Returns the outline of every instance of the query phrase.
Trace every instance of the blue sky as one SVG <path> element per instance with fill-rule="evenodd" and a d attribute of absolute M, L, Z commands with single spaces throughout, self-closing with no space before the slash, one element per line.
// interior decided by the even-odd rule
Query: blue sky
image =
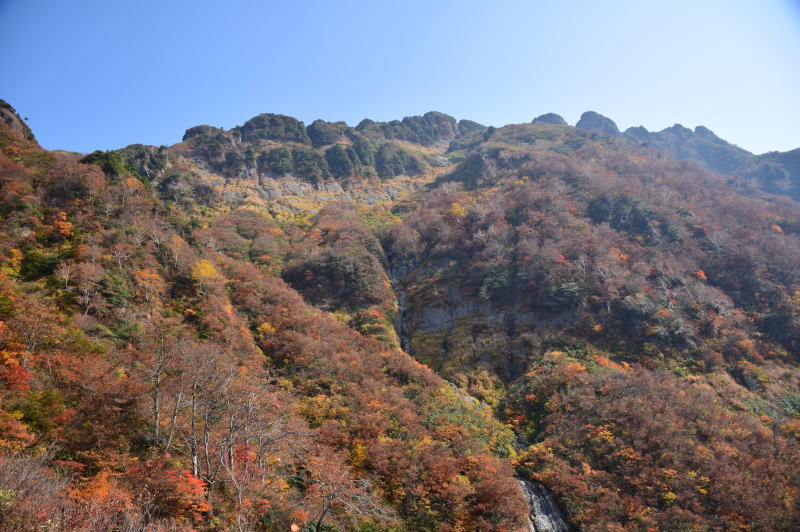
<path fill-rule="evenodd" d="M 184 129 L 200 123 L 232 127 L 261 112 L 284 113 L 308 122 L 319 118 L 357 123 L 363 118 L 387 120 L 434 110 L 496 126 L 527 121 L 544 112 L 557 112 L 574 124 L 584 110 L 595 110 L 615 120 L 622 129 L 640 124 L 655 131 L 679 122 L 688 127 L 704 124 L 726 139 L 754 152 L 800 148 L 800 4 L 799 0 L 531 1 L 410 0 L 172 1 L 0 0 L 0 95 L 25 115 L 44 148 L 83 151 L 117 148 L 133 143 L 170 144 L 180 141 Z"/>

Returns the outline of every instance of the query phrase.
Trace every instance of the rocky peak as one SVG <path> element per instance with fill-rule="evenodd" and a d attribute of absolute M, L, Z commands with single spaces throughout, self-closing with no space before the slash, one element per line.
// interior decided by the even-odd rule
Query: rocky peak
<path fill-rule="evenodd" d="M 720 138 L 716 134 L 705 126 L 700 125 L 696 126 L 694 131 L 696 135 L 717 139 Z"/>
<path fill-rule="evenodd" d="M 478 131 L 482 132 L 486 130 L 486 126 L 471 120 L 463 119 L 458 122 L 459 135 L 464 136 Z"/>
<path fill-rule="evenodd" d="M 394 120 L 387 122 L 377 122 L 366 119 L 359 123 L 355 128 L 358 132 L 374 139 L 400 140 L 430 146 L 450 141 L 460 135 L 459 125 L 453 117 L 440 112 L 430 111 L 421 116 L 409 116 L 399 120 Z"/>
<path fill-rule="evenodd" d="M 249 142 L 257 142 L 266 140 L 270 140 L 286 142 L 295 142 L 303 144 L 311 144 L 304 123 L 293 117 L 279 114 L 264 113 L 256 116 L 247 121 L 244 125 L 233 129 L 232 131 L 238 131 L 241 135 L 242 140 Z"/>
<path fill-rule="evenodd" d="M 635 127 L 631 127 L 626 130 L 623 135 L 627 138 L 641 143 L 649 141 L 650 132 L 643 126 L 637 126 Z"/>
<path fill-rule="evenodd" d="M 694 133 L 691 129 L 687 128 L 681 124 L 677 123 L 663 131 L 666 132 L 681 136 L 690 136 Z"/>
<path fill-rule="evenodd" d="M 620 132 L 616 124 L 610 119 L 593 111 L 584 112 L 576 125 L 576 127 L 599 133 L 603 135 L 612 136 L 620 136 Z"/>
<path fill-rule="evenodd" d="M 223 129 L 208 125 L 199 125 L 190 128 L 186 130 L 182 139 L 184 141 L 188 140 L 195 137 L 208 137 L 225 132 Z"/>
<path fill-rule="evenodd" d="M 568 125 L 566 121 L 559 115 L 555 113 L 547 113 L 537 117 L 532 120 L 532 123 L 539 123 L 561 125 Z"/>
<path fill-rule="evenodd" d="M 351 129 L 344 121 L 333 122 L 329 122 L 319 119 L 311 123 L 306 129 L 308 135 L 312 143 L 315 148 L 332 144 L 343 138 L 347 132 Z"/>

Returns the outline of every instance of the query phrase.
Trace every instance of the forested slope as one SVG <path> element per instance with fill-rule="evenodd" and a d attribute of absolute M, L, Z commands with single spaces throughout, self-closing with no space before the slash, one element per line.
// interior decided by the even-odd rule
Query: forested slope
<path fill-rule="evenodd" d="M 567 126 L 554 117 L 496 129 L 435 113 L 384 123 L 301 122 L 283 115 L 260 115 L 231 130 L 197 125 L 174 147 L 137 146 L 85 155 L 43 151 L 12 110 L 5 109 L 0 143 L 0 529 L 204 530 L 525 530 L 531 525 L 518 477 L 550 489 L 571 525 L 584 530 L 793 530 L 800 522 L 800 370 L 800 206 L 789 198 L 767 195 L 745 178 L 719 175 L 622 137 Z"/>
<path fill-rule="evenodd" d="M 713 174 L 691 163 L 663 160 L 656 152 L 566 126 L 536 124 L 504 127 L 470 147 L 464 163 L 443 176 L 418 209 L 390 230 L 385 242 L 391 268 L 406 299 L 404 330 L 413 356 L 494 408 L 528 447 L 518 462 L 523 470 L 558 493 L 574 523 L 586 529 L 731 529 L 741 526 L 765 529 L 789 529 L 797 520 L 798 410 L 798 313 L 800 301 L 800 210 L 795 202 L 777 197 L 757 198 L 747 182 Z"/>
<path fill-rule="evenodd" d="M 0 530 L 31 530 L 42 525 L 61 530 L 110 529 L 287 529 L 293 524 L 313 529 L 512 529 L 522 523 L 526 509 L 508 457 L 513 451 L 513 434 L 481 407 L 404 353 L 361 335 L 305 303 L 294 290 L 231 246 L 211 244 L 207 237 L 258 240 L 259 254 L 279 253 L 286 236 L 269 217 L 254 211 L 219 211 L 226 223 L 200 218 L 161 201 L 154 187 L 106 153 L 98 164 L 87 164 L 70 154 L 49 153 L 2 125 L 2 222 L 0 292 L 1 400 Z"/>

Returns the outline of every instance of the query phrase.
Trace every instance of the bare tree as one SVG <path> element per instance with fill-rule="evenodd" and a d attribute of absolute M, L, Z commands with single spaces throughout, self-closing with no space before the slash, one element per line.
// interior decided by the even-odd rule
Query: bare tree
<path fill-rule="evenodd" d="M 67 289 L 70 280 L 74 272 L 75 268 L 74 261 L 70 260 L 60 262 L 56 270 L 56 276 L 64 282 L 64 288 Z"/>

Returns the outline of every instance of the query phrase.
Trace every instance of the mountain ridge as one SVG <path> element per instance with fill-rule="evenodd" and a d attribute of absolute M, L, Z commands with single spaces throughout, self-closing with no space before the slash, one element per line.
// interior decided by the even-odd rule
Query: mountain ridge
<path fill-rule="evenodd" d="M 451 116 L 437 111 L 430 111 L 424 114 L 386 122 L 376 122 L 366 118 L 354 127 L 342 122 L 328 122 L 317 119 L 307 126 L 297 119 L 284 115 L 264 113 L 228 130 L 211 126 L 195 126 L 186 130 L 182 142 L 203 139 L 212 144 L 216 141 L 221 146 L 210 146 L 206 157 L 214 158 L 214 149 L 233 150 L 227 171 L 233 174 L 241 170 L 241 160 L 247 154 L 236 152 L 233 146 L 223 146 L 238 141 L 256 146 L 273 141 L 293 142 L 318 149 L 341 143 L 348 144 L 369 142 L 391 144 L 390 148 L 381 153 L 380 169 L 370 160 L 361 160 L 356 154 L 331 154 L 331 158 L 339 160 L 339 178 L 346 176 L 353 164 L 371 166 L 382 177 L 406 174 L 419 174 L 424 163 L 394 144 L 405 142 L 429 148 L 451 146 L 466 137 L 473 137 L 487 131 L 488 127 L 465 119 L 457 120 Z M 692 160 L 713 171 L 734 175 L 755 181 L 765 192 L 788 195 L 797 201 L 800 197 L 800 148 L 784 152 L 774 151 L 757 155 L 722 139 L 705 126 L 699 125 L 693 130 L 678 124 L 653 132 L 640 125 L 620 132 L 613 120 L 593 111 L 586 111 L 575 126 L 603 135 L 624 138 L 632 142 L 659 149 L 680 160 Z M 563 118 L 553 112 L 534 118 L 533 123 L 569 126 Z M 249 172 L 264 170 L 251 162 Z M 318 177 L 325 177 L 327 172 L 323 169 L 317 172 Z M 223 171 L 221 160 L 214 170 Z M 292 133 L 279 130 L 286 127 L 293 128 Z M 272 120 L 272 125 L 256 122 Z"/>
<path fill-rule="evenodd" d="M 797 163 L 798 149 L 782 152 L 768 152 L 757 155 L 724 140 L 717 136 L 707 127 L 699 125 L 693 130 L 677 124 L 657 132 L 651 132 L 642 126 L 632 127 L 621 133 L 613 121 L 597 113 L 590 112 L 584 114 L 576 126 L 602 134 L 613 136 L 620 136 L 634 142 L 664 150 L 679 159 L 690 159 L 711 170 L 722 173 L 737 175 L 757 182 L 761 188 L 770 193 L 787 195 L 796 200 L 800 200 L 800 167 Z"/>

